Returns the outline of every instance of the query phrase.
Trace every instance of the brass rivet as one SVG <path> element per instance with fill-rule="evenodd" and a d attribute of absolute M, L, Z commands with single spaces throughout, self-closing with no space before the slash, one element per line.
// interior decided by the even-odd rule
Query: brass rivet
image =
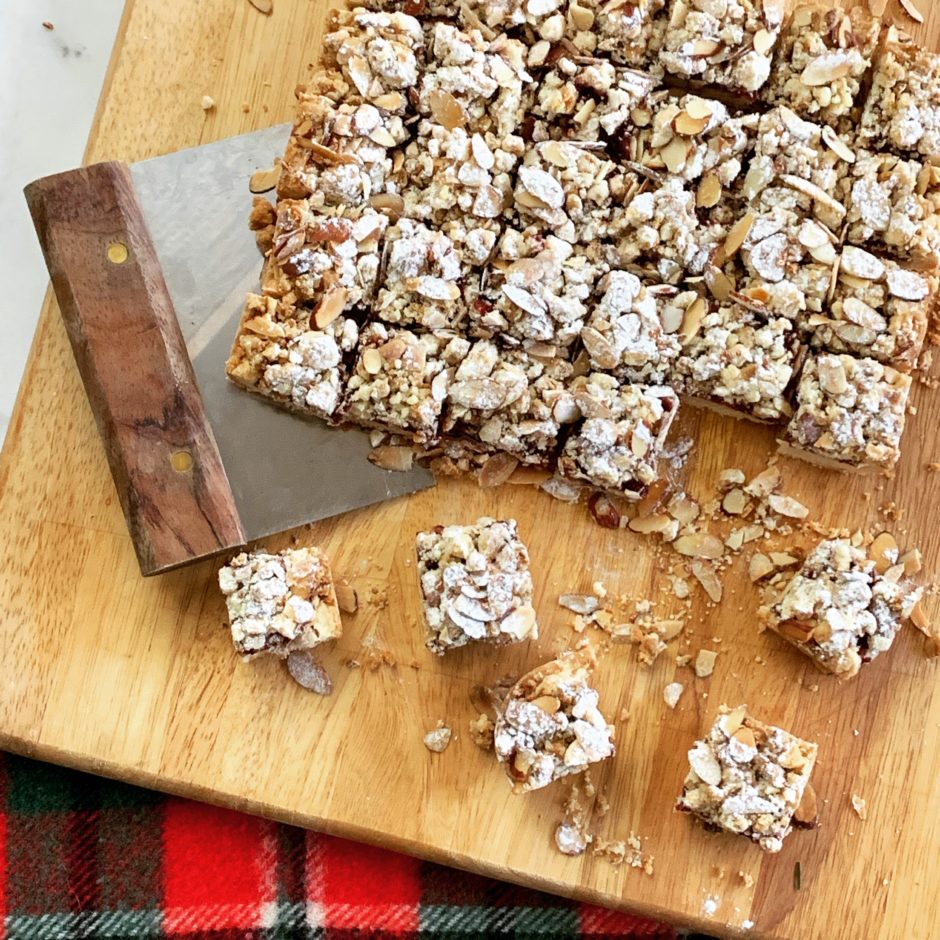
<path fill-rule="evenodd" d="M 194 462 L 191 454 L 185 451 L 176 451 L 170 457 L 170 463 L 174 470 L 181 473 L 191 470 Z"/>
<path fill-rule="evenodd" d="M 118 242 L 114 242 L 108 246 L 107 253 L 108 260 L 112 263 L 118 265 L 125 263 L 128 260 L 129 252 L 125 244 Z"/>

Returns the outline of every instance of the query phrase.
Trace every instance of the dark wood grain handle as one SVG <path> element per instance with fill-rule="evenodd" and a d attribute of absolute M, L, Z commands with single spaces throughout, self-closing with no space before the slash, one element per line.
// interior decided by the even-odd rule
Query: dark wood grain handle
<path fill-rule="evenodd" d="M 150 575 L 241 545 L 246 540 L 230 487 L 205 411 L 170 296 L 126 165 L 118 163 L 104 163 L 30 183 L 25 192 L 78 366 L 93 410 L 143 574 Z"/>

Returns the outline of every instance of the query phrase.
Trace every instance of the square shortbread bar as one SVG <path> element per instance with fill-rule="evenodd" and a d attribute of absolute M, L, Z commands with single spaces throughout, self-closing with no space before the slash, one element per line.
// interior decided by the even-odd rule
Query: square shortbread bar
<path fill-rule="evenodd" d="M 704 739 L 697 740 L 688 755 L 690 768 L 676 808 L 694 815 L 708 828 L 746 836 L 767 852 L 778 853 L 792 828 L 792 821 L 806 789 L 817 756 L 817 745 L 798 738 L 783 729 L 762 723 L 747 714 L 746 705 L 731 710 L 722 705 L 717 720 Z"/>
<path fill-rule="evenodd" d="M 423 595 L 428 649 L 439 655 L 477 640 L 498 644 L 520 642 L 537 638 L 538 629 L 532 601 L 533 588 L 527 548 L 518 537 L 516 520 L 496 520 L 484 517 L 472 525 L 437 526 L 432 530 L 418 533 L 416 539 L 419 578 Z"/>
<path fill-rule="evenodd" d="M 355 348 L 358 337 L 358 326 L 354 320 L 338 315 L 327 321 L 323 318 L 319 321 L 311 310 L 286 305 L 271 298 L 249 293 L 231 354 L 226 364 L 227 375 L 236 384 L 290 410 L 328 420 L 334 416 L 341 401 L 345 374 L 344 357 Z"/>
<path fill-rule="evenodd" d="M 796 572 L 778 575 L 768 588 L 774 599 L 760 610 L 761 621 L 812 659 L 822 671 L 846 678 L 856 675 L 863 663 L 869 662 L 890 648 L 898 631 L 922 596 L 922 591 L 904 577 L 904 565 L 896 564 L 881 572 L 863 550 L 846 539 L 824 540 L 812 550 Z"/>
<path fill-rule="evenodd" d="M 218 578 L 221 591 L 225 595 L 233 642 L 238 652 L 246 659 L 265 652 L 286 658 L 291 652 L 308 649 L 342 634 L 342 625 L 328 561 L 317 548 L 289 549 L 278 554 L 259 552 L 240 553 L 220 569 Z"/>
<path fill-rule="evenodd" d="M 589 685 L 593 659 L 585 653 L 570 651 L 524 675 L 511 690 L 499 711 L 494 731 L 494 749 L 517 793 L 536 790 L 566 776 L 583 772 L 589 765 L 614 756 L 613 730 L 598 709 L 598 693 Z"/>
<path fill-rule="evenodd" d="M 857 359 L 847 355 L 820 354 L 808 356 L 797 387 L 795 409 L 781 442 L 781 451 L 821 465 L 846 470 L 890 469 L 898 460 L 912 380 L 910 376 L 872 359 Z"/>

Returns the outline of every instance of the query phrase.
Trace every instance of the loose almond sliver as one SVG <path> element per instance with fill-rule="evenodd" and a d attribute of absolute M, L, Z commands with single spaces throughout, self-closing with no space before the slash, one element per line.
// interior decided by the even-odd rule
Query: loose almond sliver
<path fill-rule="evenodd" d="M 727 236 L 724 245 L 724 254 L 725 260 L 729 260 L 735 256 L 747 237 L 755 220 L 755 216 L 751 213 L 747 213 L 732 227 Z"/>
<path fill-rule="evenodd" d="M 851 164 L 856 163 L 856 155 L 830 126 L 824 125 L 822 131 L 822 139 L 831 150 L 838 156 L 845 161 Z"/>
<path fill-rule="evenodd" d="M 344 311 L 348 294 L 347 289 L 341 285 L 337 285 L 325 294 L 314 316 L 316 326 L 322 330 L 331 323 Z"/>
<path fill-rule="evenodd" d="M 673 543 L 675 550 L 680 554 L 690 557 L 712 559 L 717 559 L 722 557 L 724 553 L 724 545 L 722 540 L 710 533 L 702 532 L 697 532 L 681 536 Z"/>
<path fill-rule="evenodd" d="M 899 549 L 896 541 L 890 533 L 882 531 L 874 540 L 869 548 L 869 556 L 875 563 L 875 568 L 878 573 L 883 574 L 893 565 L 897 562 Z"/>
<path fill-rule="evenodd" d="M 901 5 L 907 14 L 916 22 L 920 24 L 924 24 L 924 17 L 918 8 L 914 5 L 913 0 L 900 0 Z"/>
<path fill-rule="evenodd" d="M 696 194 L 696 207 L 705 209 L 712 208 L 718 204 L 721 198 L 722 192 L 722 188 L 720 180 L 716 174 L 709 173 L 704 175 L 699 183 Z"/>

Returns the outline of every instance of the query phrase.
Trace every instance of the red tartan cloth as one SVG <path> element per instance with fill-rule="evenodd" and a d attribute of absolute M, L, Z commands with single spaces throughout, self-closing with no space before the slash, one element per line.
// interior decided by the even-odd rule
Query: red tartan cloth
<path fill-rule="evenodd" d="M 465 937 L 473 936 L 673 939 L 675 931 L 654 922 L 564 900 L 363 845 L 155 793 L 17 757 L 0 755 L 0 938 L 228 938 Z"/>

